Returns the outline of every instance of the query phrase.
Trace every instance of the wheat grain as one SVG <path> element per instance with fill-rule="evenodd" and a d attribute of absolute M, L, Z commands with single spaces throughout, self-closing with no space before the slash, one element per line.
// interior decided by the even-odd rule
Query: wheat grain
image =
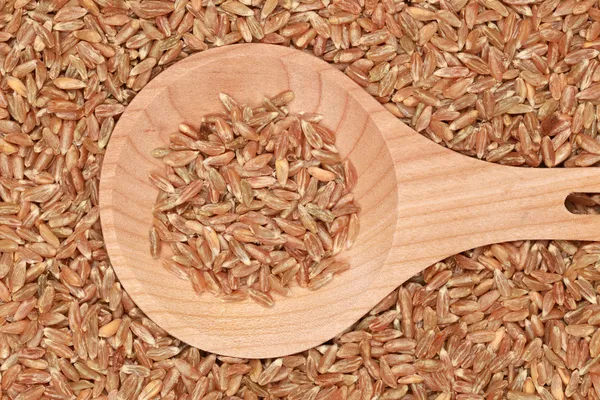
<path fill-rule="evenodd" d="M 0 49 L 3 83 L 0 88 L 0 240 L 4 249 L 0 255 L 0 347 L 1 397 L 12 399 L 60 398 L 133 399 L 160 396 L 165 399 L 286 397 L 290 399 L 390 399 L 573 398 L 599 398 L 598 334 L 587 326 L 597 327 L 598 245 L 556 241 L 506 243 L 474 249 L 430 267 L 384 299 L 361 321 L 326 345 L 286 358 L 271 382 L 260 386 L 257 379 L 272 361 L 234 359 L 205 354 L 172 338 L 145 318 L 116 280 L 103 246 L 97 206 L 100 165 L 116 119 L 139 90 L 171 63 L 197 51 L 243 40 L 297 46 L 333 64 L 380 101 L 391 113 L 435 142 L 474 157 L 510 165 L 560 167 L 594 166 L 599 162 L 597 150 L 600 12 L 596 1 L 510 1 L 378 2 L 345 0 L 332 2 L 202 2 L 195 0 L 128 2 L 3 2 Z M 599 196 L 569 196 L 568 206 L 576 213 L 598 213 Z M 415 362 L 433 359 L 454 366 L 439 373 L 418 371 Z M 231 205 L 224 203 L 197 205 L 203 217 L 231 212 Z M 212 275 L 192 274 L 189 280 L 203 292 L 219 283 Z M 494 375 L 484 370 L 508 352 L 523 353 Z M 296 166 L 276 159 L 276 179 L 285 182 Z M 193 149 L 214 157 L 226 151 L 198 139 Z M 463 316 L 454 314 L 462 299 L 479 303 L 479 310 Z M 482 331 L 495 332 L 490 343 L 470 343 L 466 335 Z M 185 234 L 171 234 L 156 222 L 156 236 L 162 243 L 181 238 Z M 312 276 L 344 269 L 343 263 L 315 268 Z M 355 184 L 356 172 L 345 166 L 346 187 Z M 474 123 L 461 128 L 457 119 L 477 113 Z M 422 357 L 425 341 L 431 340 L 430 330 L 436 332 L 430 350 Z M 193 186 L 181 198 L 186 202 L 198 193 Z M 330 155 L 318 152 L 313 156 L 325 165 Z M 276 108 L 291 100 L 274 98 L 270 100 Z M 297 264 L 286 271 L 290 280 L 298 273 Z M 267 255 L 249 248 L 248 253 L 257 259 Z M 439 277 L 452 274 L 441 287 Z M 165 204 L 165 211 L 175 209 L 178 204 Z M 162 158 L 169 149 L 154 152 Z M 115 334 L 107 336 L 121 319 Z"/>
<path fill-rule="evenodd" d="M 346 267 L 327 268 L 335 263 L 331 257 L 352 245 L 359 232 L 358 209 L 349 190 L 356 184 L 356 172 L 348 160 L 343 160 L 331 144 L 336 137 L 308 119 L 319 121 L 321 116 L 288 115 L 286 106 L 294 97 L 292 92 L 285 92 L 264 101 L 273 111 L 266 111 L 261 107 L 252 109 L 241 105 L 226 94 L 219 95 L 229 115 L 207 116 L 201 132 L 186 124 L 181 125 L 178 133 L 170 135 L 170 149 L 158 154 L 168 167 L 166 177 L 150 174 L 150 181 L 161 191 L 154 215 L 156 224 L 150 229 L 150 242 L 152 255 L 158 258 L 161 241 L 166 242 L 176 234 L 183 240 L 171 244 L 174 255 L 171 260 L 164 260 L 165 267 L 181 278 L 190 280 L 196 292 L 222 293 L 227 301 L 242 300 L 248 297 L 264 306 L 272 306 L 274 301 L 271 291 L 287 296 L 289 285 L 295 280 L 301 286 L 315 291 L 330 282 L 336 273 L 342 272 Z M 173 170 L 182 167 L 190 171 L 187 183 L 171 178 Z M 228 204 L 227 214 L 212 214 L 206 206 Z M 316 158 L 297 157 L 297 151 L 303 148 L 305 142 L 312 147 L 307 151 Z M 238 154 L 227 150 L 236 139 L 243 150 Z M 291 138 L 285 127 L 294 128 L 304 136 Z M 246 116 L 239 120 L 240 110 L 249 110 Z M 215 130 L 218 140 L 206 134 Z"/>

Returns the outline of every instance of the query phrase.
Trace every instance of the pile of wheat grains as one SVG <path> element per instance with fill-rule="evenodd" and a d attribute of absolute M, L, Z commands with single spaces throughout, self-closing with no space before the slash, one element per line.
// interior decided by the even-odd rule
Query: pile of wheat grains
<path fill-rule="evenodd" d="M 336 133 L 321 125 L 322 116 L 310 113 L 289 113 L 289 104 L 296 96 L 289 90 L 270 98 L 265 97 L 261 104 L 245 105 L 224 93 L 219 94 L 224 110 L 202 117 L 197 127 L 181 123 L 178 131 L 170 134 L 168 145 L 154 150 L 153 156 L 161 159 L 165 166 L 164 174 L 150 173 L 149 179 L 159 192 L 153 212 L 153 224 L 149 233 L 151 254 L 158 259 L 162 247 L 169 247 L 173 255 L 162 259 L 163 266 L 175 276 L 190 281 L 195 292 L 200 295 L 208 292 L 224 301 L 240 301 L 249 298 L 265 307 L 272 307 L 275 301 L 274 294 L 287 297 L 291 283 L 315 291 L 332 281 L 334 276 L 348 269 L 349 263 L 334 259 L 336 255 L 352 246 L 359 232 L 358 206 L 351 191 L 357 183 L 357 173 L 350 159 L 342 159 L 335 145 Z"/>
<path fill-rule="evenodd" d="M 397 289 L 352 328 L 326 344 L 297 355 L 271 360 L 246 360 L 203 353 L 172 338 L 143 315 L 120 286 L 106 256 L 98 218 L 98 177 L 104 152 L 116 120 L 136 93 L 155 75 L 183 56 L 212 47 L 252 41 L 294 46 L 332 63 L 386 106 L 389 111 L 437 143 L 487 161 L 520 166 L 595 166 L 600 160 L 600 146 L 597 140 L 600 91 L 600 3 L 596 0 L 437 0 L 408 2 L 396 0 L 228 0 L 224 2 L 89 0 L 4 0 L 0 5 L 0 399 L 232 399 L 287 398 L 291 400 L 492 399 L 600 399 L 600 325 L 598 297 L 600 245 L 568 242 L 521 241 L 478 248 L 435 264 Z M 571 206 L 581 212 L 597 212 L 598 197 L 575 196 Z"/>

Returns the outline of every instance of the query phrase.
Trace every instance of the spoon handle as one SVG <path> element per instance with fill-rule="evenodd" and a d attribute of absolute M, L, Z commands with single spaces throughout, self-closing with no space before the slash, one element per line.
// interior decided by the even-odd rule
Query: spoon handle
<path fill-rule="evenodd" d="M 393 122 L 384 117 L 388 129 L 383 129 L 395 165 L 397 182 L 398 210 L 393 248 L 388 259 L 389 264 L 402 265 L 402 278 L 444 258 L 460 252 L 488 244 L 527 239 L 600 240 L 600 215 L 574 215 L 565 208 L 565 200 L 570 193 L 579 192 L 600 193 L 600 168 L 573 168 L 539 169 L 504 166 L 477 160 L 436 145 L 397 121 Z"/>

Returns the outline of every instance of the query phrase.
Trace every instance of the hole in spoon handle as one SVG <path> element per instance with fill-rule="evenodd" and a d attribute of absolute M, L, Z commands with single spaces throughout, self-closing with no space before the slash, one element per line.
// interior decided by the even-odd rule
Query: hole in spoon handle
<path fill-rule="evenodd" d="M 577 215 L 595 215 L 600 214 L 600 193 L 586 192 L 576 192 L 569 194 L 565 200 L 565 206 L 570 213 Z"/>
<path fill-rule="evenodd" d="M 577 215 L 581 215 L 600 214 L 600 193 L 584 192 L 575 192 L 570 194 L 569 194 L 565 200 L 565 206 L 570 213 Z"/>
<path fill-rule="evenodd" d="M 524 233 L 528 234 L 527 238 L 536 239 L 589 240 L 593 241 L 600 240 L 600 216 L 577 212 L 573 212 L 574 207 L 568 208 L 569 198 L 581 201 L 583 193 L 596 194 L 596 200 L 600 200 L 600 170 L 592 168 L 553 169 L 524 170 L 525 174 L 530 174 L 528 185 L 530 193 L 533 198 L 537 199 L 538 207 L 531 210 L 528 221 L 524 221 Z M 595 201 L 587 197 L 589 202 Z"/>

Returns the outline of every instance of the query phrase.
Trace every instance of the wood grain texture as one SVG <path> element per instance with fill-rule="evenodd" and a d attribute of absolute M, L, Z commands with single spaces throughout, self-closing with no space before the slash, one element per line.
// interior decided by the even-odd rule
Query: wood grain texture
<path fill-rule="evenodd" d="M 397 120 L 360 87 L 325 62 L 307 54 L 280 46 L 249 44 L 211 50 L 188 57 L 159 75 L 131 103 L 114 130 L 103 165 L 100 192 L 101 217 L 105 241 L 112 264 L 125 289 L 140 308 L 166 331 L 185 342 L 211 352 L 238 357 L 271 357 L 294 353 L 322 343 L 351 325 L 400 284 L 431 264 L 450 255 L 482 245 L 518 239 L 565 239 L 600 240 L 600 218 L 570 214 L 563 205 L 570 192 L 600 192 L 600 171 L 593 169 L 525 169 L 495 165 L 468 158 L 434 144 Z M 182 121 L 197 125 L 202 115 L 221 109 L 217 93 L 224 92 L 242 101 L 253 103 L 287 89 L 296 93 L 291 110 L 324 114 L 323 123 L 338 134 L 337 145 L 342 155 L 351 158 L 360 176 L 354 192 L 362 209 L 360 215 L 361 230 L 355 245 L 340 256 L 350 262 L 351 269 L 338 277 L 330 284 L 315 292 L 294 288 L 292 297 L 278 299 L 274 308 L 266 309 L 252 302 L 224 303 L 209 295 L 197 296 L 188 282 L 177 280 L 150 256 L 148 239 L 152 210 L 157 193 L 146 178 L 151 170 L 162 171 L 161 163 L 150 156 L 151 149 L 168 144 L 168 137 Z"/>

